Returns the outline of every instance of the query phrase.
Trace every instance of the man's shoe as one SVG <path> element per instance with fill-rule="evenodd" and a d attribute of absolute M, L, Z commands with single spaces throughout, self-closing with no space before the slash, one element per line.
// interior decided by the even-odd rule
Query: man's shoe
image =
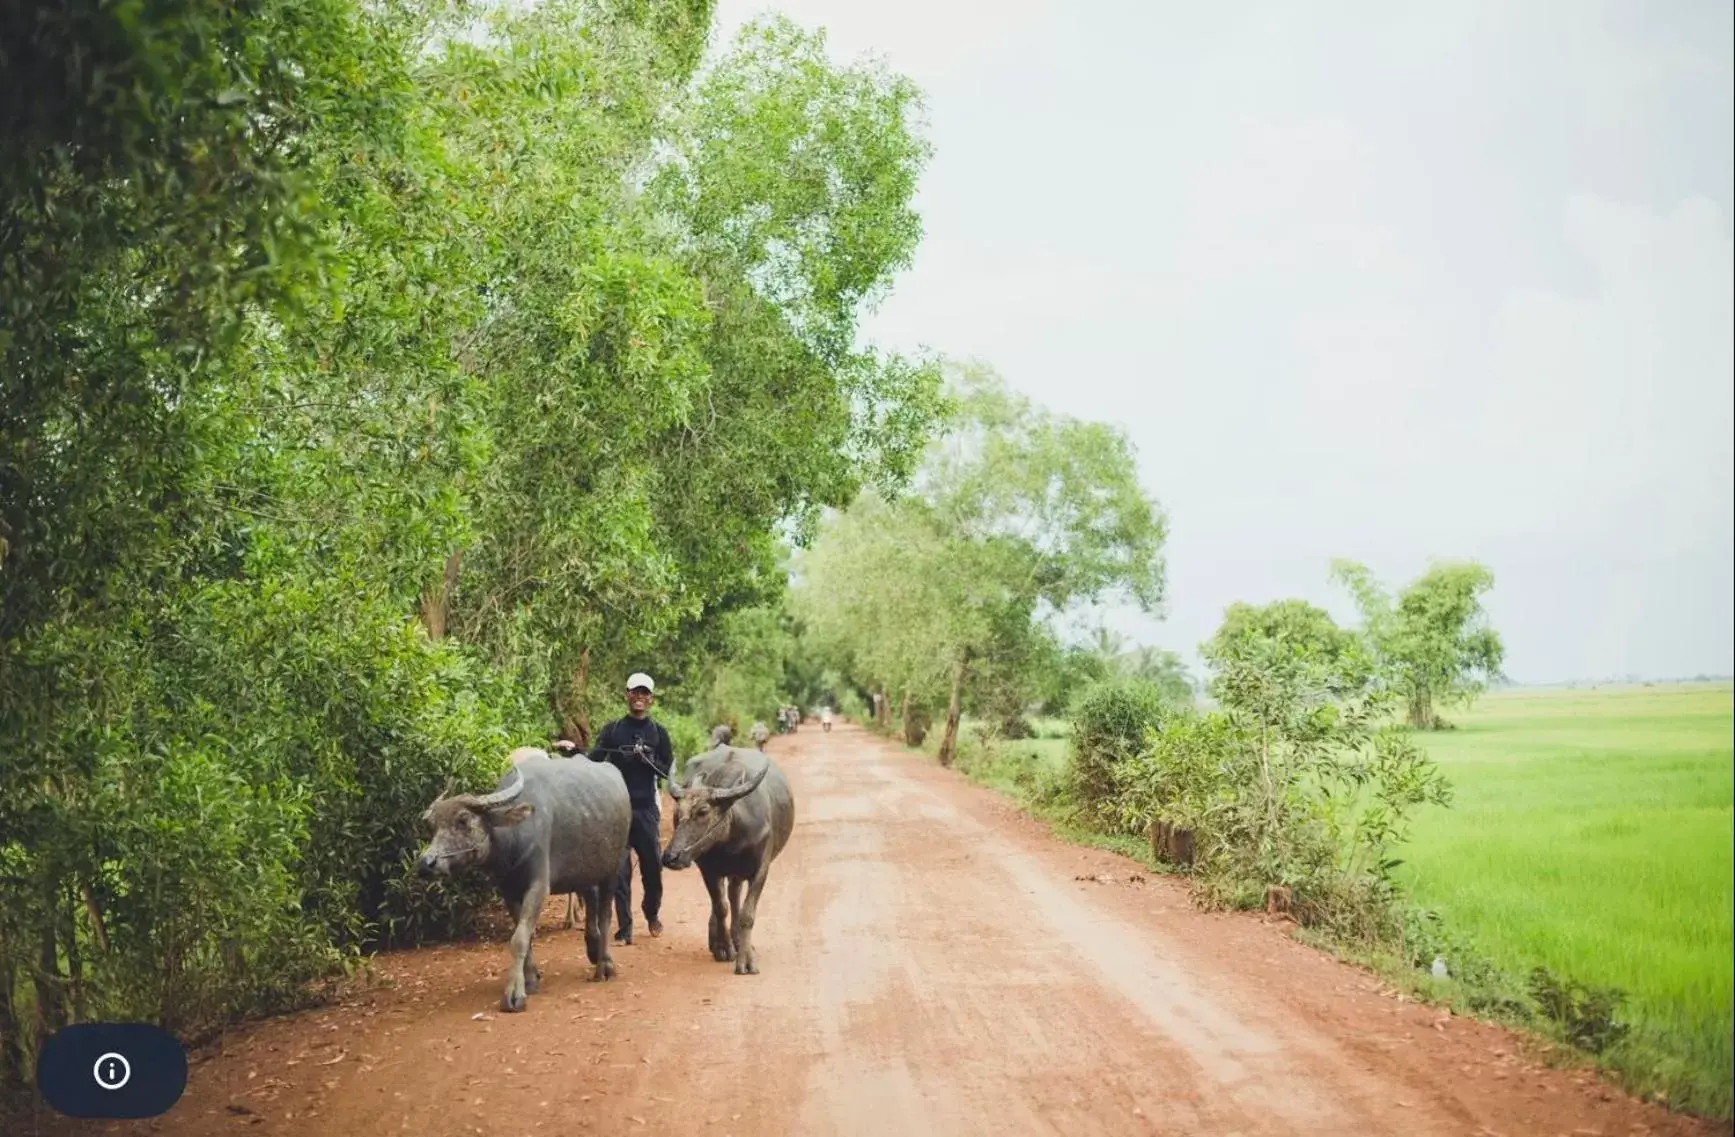
<path fill-rule="evenodd" d="M 622 928 L 616 932 L 613 938 L 616 943 L 625 946 L 631 946 L 633 941 L 633 935 L 630 928 Z"/>
<path fill-rule="evenodd" d="M 648 923 L 649 934 L 654 938 L 660 937 L 662 933 L 663 927 L 660 921 L 651 919 Z"/>

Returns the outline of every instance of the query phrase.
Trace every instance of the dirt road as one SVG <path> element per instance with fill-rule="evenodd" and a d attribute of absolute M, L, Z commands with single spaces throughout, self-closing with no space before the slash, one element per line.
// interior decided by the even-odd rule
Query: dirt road
<path fill-rule="evenodd" d="M 504 943 L 466 945 L 387 956 L 380 963 L 391 984 L 333 1008 L 256 1025 L 195 1063 L 187 1096 L 155 1131 L 191 1135 L 703 1133 L 716 1135 L 1177 1134 L 1687 1134 L 1715 1130 L 1625 1098 L 1584 1075 L 1536 1067 L 1507 1033 L 1380 994 L 1374 979 L 1302 946 L 1254 916 L 1198 913 L 1175 881 L 1143 879 L 1128 860 L 1059 843 L 992 794 L 846 726 L 827 736 L 810 727 L 772 744 L 798 795 L 796 834 L 772 873 L 755 931 L 762 975 L 740 978 L 705 952 L 706 900 L 696 871 L 668 875 L 664 936 L 618 950 L 619 981 L 587 984 L 581 933 L 562 929 L 552 901 L 541 931 L 542 990 L 520 1016 L 497 1012 Z M 152 1131 L 134 1123 L 104 1127 L 120 1134 Z"/>

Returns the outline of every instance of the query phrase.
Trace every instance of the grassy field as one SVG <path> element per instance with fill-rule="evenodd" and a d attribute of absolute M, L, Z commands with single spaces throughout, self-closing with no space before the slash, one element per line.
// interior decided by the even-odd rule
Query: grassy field
<path fill-rule="evenodd" d="M 1720 685 L 1507 692 L 1489 696 L 1456 719 L 1458 730 L 1427 736 L 1424 743 L 1455 784 L 1455 804 L 1420 816 L 1403 855 L 1410 894 L 1497 966 L 1520 975 L 1539 964 L 1582 983 L 1618 986 L 1630 996 L 1623 1017 L 1633 1024 L 1633 1036 L 1612 1060 L 1643 1088 L 1665 1088 L 1676 1105 L 1728 1116 L 1732 1062 L 1732 809 L 1732 687 Z"/>

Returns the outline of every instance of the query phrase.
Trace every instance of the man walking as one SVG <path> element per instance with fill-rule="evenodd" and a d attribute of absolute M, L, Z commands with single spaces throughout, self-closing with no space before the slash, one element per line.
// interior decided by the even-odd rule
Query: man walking
<path fill-rule="evenodd" d="M 674 762 L 669 734 L 648 715 L 654 700 L 654 682 L 648 674 L 635 673 L 627 679 L 626 701 L 629 715 L 611 722 L 602 730 L 589 758 L 612 763 L 622 772 L 628 791 L 632 814 L 627 850 L 623 855 L 614 891 L 618 929 L 614 940 L 624 945 L 632 944 L 631 893 L 631 859 L 636 853 L 644 892 L 643 909 L 650 935 L 657 938 L 663 929 L 659 917 L 662 894 L 659 826 L 660 808 L 658 780 L 671 777 Z"/>

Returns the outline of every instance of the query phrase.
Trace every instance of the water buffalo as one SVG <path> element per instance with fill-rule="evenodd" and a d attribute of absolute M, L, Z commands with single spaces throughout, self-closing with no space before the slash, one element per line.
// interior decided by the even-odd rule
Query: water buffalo
<path fill-rule="evenodd" d="M 542 755 L 549 757 L 570 758 L 576 755 L 582 756 L 582 752 L 574 742 L 564 737 L 554 741 L 552 754 L 547 754 L 539 748 L 526 746 L 517 748 L 509 754 L 509 760 L 516 765 L 525 758 Z M 576 892 L 567 894 L 568 903 L 563 927 L 569 931 L 576 926 L 576 914 L 581 898 Z"/>
<path fill-rule="evenodd" d="M 540 973 L 532 958 L 531 941 L 544 900 L 551 893 L 580 893 L 585 897 L 587 957 L 594 966 L 592 980 L 612 979 L 616 971 L 609 950 L 609 906 L 604 900 L 612 888 L 627 841 L 630 807 L 624 781 L 616 768 L 602 763 L 551 760 L 545 753 L 515 754 L 513 765 L 492 794 L 450 796 L 450 784 L 423 815 L 436 829 L 417 866 L 422 875 L 448 874 L 467 865 L 480 865 L 492 876 L 513 919 L 512 960 L 501 1005 L 505 1011 L 520 1012 L 539 985 Z"/>
<path fill-rule="evenodd" d="M 709 946 L 715 961 L 733 961 L 736 975 L 758 973 L 752 939 L 756 911 L 771 863 L 790 838 L 794 822 L 794 805 L 790 787 L 781 770 L 762 752 L 723 746 L 689 760 L 680 780 L 671 780 L 668 787 L 676 807 L 674 830 L 662 859 L 664 867 L 679 871 L 697 862 L 711 899 Z M 725 928 L 723 902 L 727 883 L 729 922 Z"/>

